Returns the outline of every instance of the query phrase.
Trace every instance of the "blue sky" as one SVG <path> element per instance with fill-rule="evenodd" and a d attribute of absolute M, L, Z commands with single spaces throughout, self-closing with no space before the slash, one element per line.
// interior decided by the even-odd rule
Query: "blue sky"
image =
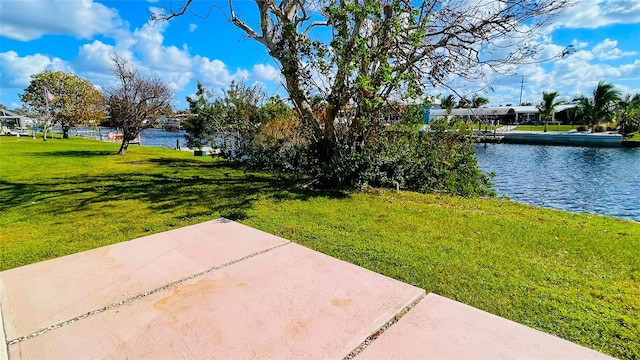
<path fill-rule="evenodd" d="M 110 86 L 115 81 L 109 70 L 110 64 L 109 55 L 115 52 L 131 60 L 144 73 L 156 75 L 165 80 L 175 92 L 174 107 L 186 108 L 185 96 L 194 93 L 197 79 L 210 89 L 216 91 L 227 87 L 231 81 L 244 79 L 248 83 L 260 82 L 269 94 L 283 92 L 278 69 L 261 44 L 249 39 L 225 19 L 226 1 L 196 1 L 192 10 L 201 15 L 205 15 L 211 5 L 216 5 L 206 19 L 188 14 L 171 21 L 150 25 L 148 14 L 181 1 L 155 1 L 42 0 L 1 0 L 0 5 L 0 102 L 10 108 L 20 107 L 18 95 L 28 86 L 30 75 L 48 69 L 72 72 L 91 81 L 98 87 Z M 452 79 L 450 84 L 461 94 L 479 93 L 489 99 L 492 106 L 519 102 L 521 78 L 524 78 L 523 101 L 536 103 L 541 100 L 542 91 L 559 91 L 562 97 L 569 99 L 581 94 L 589 94 L 600 80 L 611 82 L 623 93 L 640 93 L 640 0 L 577 0 L 575 5 L 532 40 L 543 47 L 540 58 L 556 53 L 571 43 L 576 50 L 572 55 L 551 62 L 523 65 L 516 69 L 517 75 L 507 76 L 493 74 L 483 81 L 463 82 Z M 237 1 L 236 13 L 256 22 L 253 1 Z M 448 94 L 449 90 L 427 87 L 427 93 L 434 95 L 439 93 Z"/>

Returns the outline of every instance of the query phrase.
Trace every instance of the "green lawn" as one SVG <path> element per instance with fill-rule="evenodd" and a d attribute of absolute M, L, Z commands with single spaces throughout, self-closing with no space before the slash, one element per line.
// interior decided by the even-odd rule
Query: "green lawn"
<path fill-rule="evenodd" d="M 549 124 L 547 127 L 547 131 L 551 131 L 556 132 L 558 131 L 563 132 L 567 132 L 578 128 L 580 125 L 553 125 Z M 514 129 L 520 131 L 540 131 L 540 132 L 544 131 L 544 125 L 519 125 Z"/>
<path fill-rule="evenodd" d="M 628 137 L 623 140 L 629 141 L 640 142 L 640 132 L 634 132 L 636 133 L 632 133 L 631 136 Z"/>
<path fill-rule="evenodd" d="M 244 170 L 210 158 L 196 158 L 189 153 L 157 148 L 132 146 L 125 157 L 114 155 L 119 145 L 80 139 L 43 141 L 24 138 L 0 137 L 0 269 L 6 269 L 223 216 L 292 240 L 309 247 L 518 322 L 621 358 L 639 358 L 640 351 L 640 224 L 611 218 L 541 209 L 497 199 L 473 199 L 390 191 L 344 194 L 303 191 L 293 180 Z"/>

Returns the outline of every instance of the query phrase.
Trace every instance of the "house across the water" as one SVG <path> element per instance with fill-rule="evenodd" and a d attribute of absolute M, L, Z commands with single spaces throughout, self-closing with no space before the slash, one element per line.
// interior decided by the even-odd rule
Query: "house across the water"
<path fill-rule="evenodd" d="M 476 122 L 510 124 L 533 123 L 540 122 L 539 110 L 534 106 L 500 106 L 498 107 L 464 108 L 452 109 L 450 115 L 446 109 L 438 108 L 431 108 L 429 111 L 429 121 L 449 116 L 458 116 L 466 120 L 470 120 Z M 567 113 L 567 109 L 575 108 L 576 104 L 556 105 L 556 110 L 552 117 L 551 123 L 558 122 L 571 122 Z"/>

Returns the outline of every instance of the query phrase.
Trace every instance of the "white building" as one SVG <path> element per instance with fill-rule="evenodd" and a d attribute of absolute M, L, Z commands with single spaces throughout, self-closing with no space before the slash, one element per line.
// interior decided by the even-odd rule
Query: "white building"
<path fill-rule="evenodd" d="M 502 107 L 463 108 L 452 109 L 451 114 L 448 114 L 446 109 L 436 108 L 430 108 L 429 121 L 449 116 L 458 116 L 464 119 L 469 119 L 476 121 L 488 122 L 496 120 L 504 124 L 514 124 L 533 121 L 539 121 L 539 110 L 534 106 L 506 106 Z M 557 115 L 559 121 L 563 121 L 567 119 L 566 112 L 567 109 L 576 107 L 576 104 L 556 105 L 556 110 L 552 117 L 551 123 L 555 121 Z"/>

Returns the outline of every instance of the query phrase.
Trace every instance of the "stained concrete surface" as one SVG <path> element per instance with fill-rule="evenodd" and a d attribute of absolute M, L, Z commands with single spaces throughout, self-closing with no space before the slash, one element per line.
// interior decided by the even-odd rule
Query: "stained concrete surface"
<path fill-rule="evenodd" d="M 10 359 L 141 358 L 165 359 L 184 358 L 273 358 L 338 359 L 356 353 L 358 358 L 382 359 L 397 358 L 597 358 L 605 355 L 433 294 L 425 296 L 423 290 L 314 251 L 280 238 L 225 219 L 208 222 L 6 271 L 0 273 L 0 309 L 4 317 L 4 344 L 8 344 L 8 355 L 0 349 L 0 360 Z"/>

